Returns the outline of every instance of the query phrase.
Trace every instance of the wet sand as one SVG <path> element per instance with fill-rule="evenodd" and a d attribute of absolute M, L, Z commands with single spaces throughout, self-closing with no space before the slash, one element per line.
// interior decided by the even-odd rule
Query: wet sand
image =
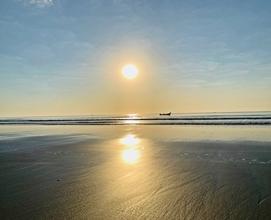
<path fill-rule="evenodd" d="M 198 128 L 190 128 L 191 137 L 186 139 L 177 128 L 173 136 L 166 133 L 170 130 L 166 126 L 158 129 L 150 127 L 99 128 L 99 132 L 92 128 L 91 130 L 70 128 L 66 131 L 60 127 L 52 131 L 43 128 L 37 132 L 30 131 L 26 134 L 21 130 L 14 132 L 14 128 L 1 129 L 0 153 L 0 219 L 7 219 L 181 219 L 270 219 L 271 213 L 271 141 L 267 139 L 253 138 L 247 131 L 247 138 L 243 135 L 238 135 L 229 128 L 227 138 L 222 138 L 218 133 L 219 128 L 214 127 L 207 131 L 202 127 L 204 135 L 200 138 L 192 138 Z M 271 128 L 266 128 L 260 133 L 269 132 Z"/>

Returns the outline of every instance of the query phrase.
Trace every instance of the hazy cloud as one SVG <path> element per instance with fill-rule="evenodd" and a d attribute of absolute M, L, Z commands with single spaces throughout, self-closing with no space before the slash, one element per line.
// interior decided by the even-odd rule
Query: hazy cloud
<path fill-rule="evenodd" d="M 53 5 L 54 4 L 54 0 L 21 0 L 21 2 L 23 2 L 25 4 L 31 5 L 42 8 L 47 7 L 49 7 Z"/>

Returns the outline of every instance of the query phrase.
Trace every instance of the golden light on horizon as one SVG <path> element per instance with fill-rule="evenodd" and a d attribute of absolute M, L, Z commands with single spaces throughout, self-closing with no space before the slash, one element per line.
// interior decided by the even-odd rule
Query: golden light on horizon
<path fill-rule="evenodd" d="M 126 64 L 126 65 L 122 67 L 122 71 L 121 71 L 123 76 L 127 79 L 131 80 L 136 78 L 138 74 L 138 72 L 139 72 L 137 67 L 135 65 L 131 64 Z"/>

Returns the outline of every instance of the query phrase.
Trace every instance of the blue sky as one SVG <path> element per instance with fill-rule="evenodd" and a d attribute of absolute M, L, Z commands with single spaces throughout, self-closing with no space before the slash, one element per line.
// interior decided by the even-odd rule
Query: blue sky
<path fill-rule="evenodd" d="M 271 110 L 271 1 L 232 1 L 128 0 L 1 0 L 0 8 L 0 115 L 51 115 L 74 114 L 124 113 L 135 112 L 144 113 L 163 110 L 170 110 L 179 112 L 218 111 Z M 141 67 L 140 72 L 142 76 L 146 76 L 142 82 L 132 86 L 115 76 L 120 65 L 126 62 L 133 62 Z M 133 104 L 128 100 L 134 99 Z"/>

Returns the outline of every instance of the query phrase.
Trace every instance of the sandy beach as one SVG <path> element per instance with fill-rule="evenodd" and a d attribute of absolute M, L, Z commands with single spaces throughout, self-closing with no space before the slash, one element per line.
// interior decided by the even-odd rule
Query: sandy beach
<path fill-rule="evenodd" d="M 0 195 L 1 219 L 159 219 L 268 219 L 271 214 L 270 210 L 271 200 L 271 141 L 268 136 L 271 128 L 267 127 L 233 128 L 229 127 L 178 127 L 156 126 L 116 127 L 112 126 L 98 127 L 38 127 L 8 126 L 1 128 L 0 151 Z"/>

